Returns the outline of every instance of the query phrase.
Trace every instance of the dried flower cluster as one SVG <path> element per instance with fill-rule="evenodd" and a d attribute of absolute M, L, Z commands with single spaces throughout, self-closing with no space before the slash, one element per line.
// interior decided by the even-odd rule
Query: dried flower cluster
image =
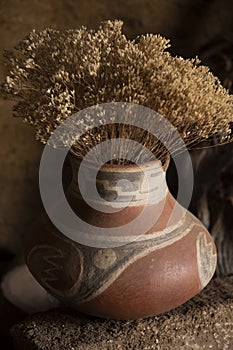
<path fill-rule="evenodd" d="M 169 120 L 180 133 L 187 146 L 208 139 L 213 136 L 218 136 L 219 143 L 227 141 L 232 137 L 230 126 L 233 120 L 233 98 L 221 85 L 218 79 L 211 74 L 207 67 L 200 65 L 198 60 L 189 60 L 173 56 L 165 50 L 170 46 L 169 41 L 158 35 L 149 35 L 141 36 L 133 40 L 128 40 L 122 33 L 122 21 L 108 21 L 101 24 L 98 30 L 90 30 L 84 27 L 76 30 L 70 30 L 63 32 L 51 29 L 47 29 L 39 33 L 33 32 L 23 41 L 18 44 L 14 52 L 6 52 L 9 74 L 1 88 L 5 97 L 17 101 L 14 110 L 14 115 L 22 117 L 36 128 L 36 138 L 45 143 L 54 130 L 61 122 L 72 114 L 87 107 L 105 102 L 122 101 L 146 106 L 158 112 Z M 142 132 L 135 131 L 136 139 L 145 143 L 154 152 L 158 153 L 162 146 L 155 140 L 150 138 Z M 101 135 L 106 138 L 110 129 L 105 126 L 100 133 L 96 130 L 86 135 L 85 139 L 86 151 Z M 111 129 L 122 136 L 126 129 L 121 127 Z"/>

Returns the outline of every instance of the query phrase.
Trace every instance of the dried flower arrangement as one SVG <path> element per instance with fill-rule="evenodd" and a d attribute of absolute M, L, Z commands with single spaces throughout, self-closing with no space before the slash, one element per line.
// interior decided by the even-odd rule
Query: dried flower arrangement
<path fill-rule="evenodd" d="M 229 141 L 232 137 L 230 125 L 233 120 L 233 98 L 222 86 L 219 80 L 211 73 L 207 67 L 201 65 L 198 59 L 190 60 L 172 56 L 166 49 L 170 46 L 169 41 L 159 35 L 148 34 L 140 36 L 134 40 L 128 40 L 122 33 L 122 21 L 108 21 L 101 24 L 97 31 L 84 28 L 62 32 L 50 28 L 38 33 L 34 31 L 24 40 L 17 45 L 14 52 L 5 52 L 9 73 L 1 89 L 4 96 L 17 102 L 14 108 L 14 115 L 22 117 L 36 128 L 36 138 L 45 143 L 58 125 L 72 114 L 87 107 L 106 102 L 128 102 L 145 106 L 155 110 L 170 121 L 180 134 L 187 146 L 191 147 L 214 136 L 220 144 Z M 150 149 L 158 158 L 166 157 L 166 150 L 160 142 L 143 131 L 116 124 L 101 127 L 86 134 L 76 145 L 76 151 L 81 157 L 96 143 L 112 136 L 133 138 Z"/>
<path fill-rule="evenodd" d="M 80 311 L 107 318 L 132 319 L 147 317 L 166 311 L 181 304 L 191 297 L 207 284 L 213 275 L 216 264 L 216 253 L 214 244 L 207 230 L 188 211 L 185 215 L 167 189 L 164 171 L 160 169 L 154 174 L 154 165 L 144 165 L 150 173 L 149 177 L 156 179 L 152 186 L 136 167 L 103 170 L 99 178 L 93 176 L 87 167 L 85 189 L 94 184 L 105 201 L 110 201 L 110 208 L 117 197 L 121 200 L 116 204 L 124 205 L 125 213 L 98 210 L 103 204 L 102 199 L 96 209 L 86 204 L 75 179 L 70 188 L 69 196 L 73 211 L 89 225 L 87 230 L 75 226 L 75 234 L 71 236 L 66 222 L 62 224 L 63 232 L 54 231 L 48 212 L 33 228 L 26 244 L 25 259 L 28 267 L 39 283 L 55 297 Z M 221 86 L 220 81 L 209 72 L 208 68 L 200 65 L 198 60 L 188 60 L 173 56 L 165 50 L 169 47 L 169 41 L 157 35 L 141 36 L 132 41 L 122 35 L 122 21 L 106 21 L 96 31 L 85 28 L 63 32 L 49 29 L 39 33 L 33 32 L 23 41 L 18 44 L 14 52 L 7 52 L 9 74 L 1 88 L 4 96 L 17 102 L 14 111 L 16 116 L 22 117 L 36 128 L 36 138 L 45 144 L 57 127 L 71 115 L 88 107 L 108 102 L 123 102 L 148 107 L 166 118 L 180 134 L 188 147 L 217 136 L 220 144 L 232 139 L 231 130 L 233 103 L 232 96 Z M 64 146 L 69 146 L 74 130 L 81 129 L 84 133 L 73 146 L 73 151 L 81 158 L 98 143 L 107 139 L 124 138 L 133 139 L 150 150 L 160 161 L 165 161 L 169 155 L 163 141 L 140 128 L 127 124 L 127 113 L 134 111 L 129 109 L 119 125 L 113 115 L 110 125 L 105 123 L 112 110 L 93 115 L 102 121 L 100 126 L 87 130 L 93 119 L 91 112 L 86 112 L 85 118 L 69 124 L 60 135 L 60 143 Z M 54 250 L 62 253 L 55 285 L 45 276 L 49 266 L 44 265 L 45 257 L 54 257 Z M 173 151 L 179 151 L 182 146 L 172 133 L 166 134 L 166 130 L 153 115 L 149 122 L 173 144 Z M 128 229 L 128 220 L 136 217 L 146 209 L 148 213 Z M 119 185 L 119 179 L 124 179 L 125 175 L 133 185 L 129 188 Z M 72 157 L 74 178 L 79 165 L 78 157 Z M 127 160 L 119 156 L 110 162 L 126 165 Z M 111 236 L 109 230 L 116 227 L 121 229 L 123 224 L 123 232 Z M 97 227 L 106 228 L 107 235 L 97 236 Z M 138 163 L 146 161 L 144 153 L 136 154 Z M 164 277 L 164 266 L 169 262 L 168 274 Z M 139 116 L 144 121 L 148 109 Z M 69 271 L 71 265 L 76 267 L 74 274 Z M 58 202 L 58 216 L 63 208 Z M 141 228 L 148 221 L 152 227 Z M 155 212 L 160 212 L 158 217 L 153 222 Z M 94 196 L 90 196 L 91 201 L 99 202 Z M 133 200 L 129 207 L 128 200 L 132 196 Z M 127 151 L 134 153 L 134 146 Z M 147 288 L 142 288 L 144 279 Z M 184 292 L 178 293 L 181 285 Z M 176 272 L 176 282 L 172 277 Z M 91 279 L 96 276 L 94 284 Z M 119 286 L 113 283 L 118 280 Z"/>

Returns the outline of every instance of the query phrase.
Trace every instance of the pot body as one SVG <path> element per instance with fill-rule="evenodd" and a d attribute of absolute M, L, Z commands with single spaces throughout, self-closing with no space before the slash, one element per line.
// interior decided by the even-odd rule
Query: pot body
<path fill-rule="evenodd" d="M 166 183 L 165 171 L 159 163 L 148 163 L 141 166 L 116 166 L 106 165 L 101 168 L 95 177 L 94 164 L 86 164 L 83 181 L 76 181 L 80 166 L 80 161 L 72 155 L 73 180 L 66 194 L 67 199 L 73 211 L 91 228 L 91 232 L 86 232 L 77 227 L 77 236 L 60 232 L 45 214 L 41 216 L 28 236 L 25 253 L 26 262 L 33 275 L 46 290 L 62 302 L 88 314 L 107 318 L 126 319 L 142 318 L 162 313 L 178 306 L 192 297 L 207 285 L 214 273 L 216 266 L 216 250 L 212 238 L 201 222 L 189 212 L 184 210 L 169 193 Z M 98 191 L 94 194 L 90 189 L 94 183 Z"/>

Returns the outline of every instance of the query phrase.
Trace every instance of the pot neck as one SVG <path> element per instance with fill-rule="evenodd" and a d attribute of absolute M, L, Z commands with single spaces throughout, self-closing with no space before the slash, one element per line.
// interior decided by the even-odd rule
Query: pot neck
<path fill-rule="evenodd" d="M 100 167 L 96 164 L 87 162 L 82 162 L 79 158 L 72 154 L 71 153 L 70 158 L 73 176 L 70 189 L 73 194 L 79 197 L 87 198 L 88 201 L 99 202 L 103 205 L 114 207 L 137 206 L 153 205 L 165 200 L 168 192 L 168 189 L 166 181 L 166 172 L 159 161 L 142 164 L 139 166 L 135 165 L 121 166 L 107 164 Z"/>

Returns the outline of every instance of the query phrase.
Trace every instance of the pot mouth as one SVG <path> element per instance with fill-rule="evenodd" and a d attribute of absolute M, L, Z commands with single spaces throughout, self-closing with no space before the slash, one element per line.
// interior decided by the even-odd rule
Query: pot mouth
<path fill-rule="evenodd" d="M 112 171 L 116 171 L 120 172 L 125 171 L 125 170 L 134 172 L 135 171 L 139 169 L 137 168 L 142 168 L 142 169 L 155 167 L 156 168 L 161 168 L 166 172 L 170 163 L 170 155 L 168 155 L 163 165 L 161 161 L 161 160 L 158 159 L 136 164 L 113 164 L 105 163 L 101 166 L 100 171 L 107 171 L 111 172 Z M 76 154 L 72 147 L 69 151 L 69 156 L 70 156 L 78 162 L 80 163 L 84 160 L 82 158 Z M 91 166 L 95 167 L 99 167 L 100 163 L 90 160 L 85 161 Z"/>

